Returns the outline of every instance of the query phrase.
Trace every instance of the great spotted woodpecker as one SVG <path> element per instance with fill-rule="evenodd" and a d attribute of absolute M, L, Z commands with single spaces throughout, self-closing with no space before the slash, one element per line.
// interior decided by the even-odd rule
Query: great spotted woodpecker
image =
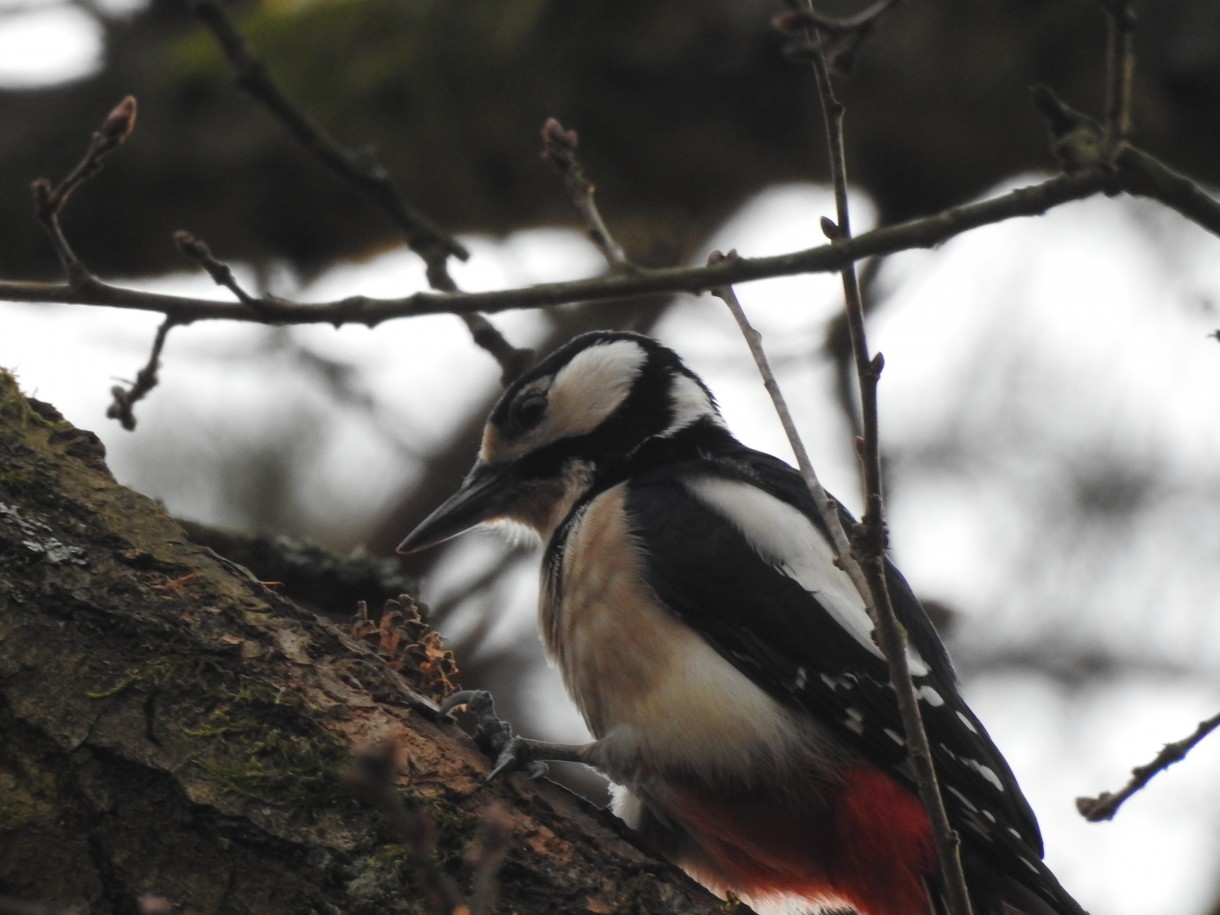
<path fill-rule="evenodd" d="M 850 905 L 864 915 L 927 915 L 943 911 L 936 858 L 926 815 L 918 799 L 888 670 L 861 599 L 834 561 L 830 539 L 800 475 L 779 459 L 743 446 L 726 428 L 711 392 L 674 352 L 649 337 L 623 332 L 593 332 L 570 341 L 508 387 L 488 419 L 477 461 L 459 490 L 404 539 L 399 552 L 422 550 L 484 522 L 511 521 L 537 532 L 544 544 L 539 628 L 595 740 L 575 748 L 516 740 L 535 758 L 571 758 L 596 766 L 620 787 L 616 809 L 663 852 L 711 888 L 756 901 L 794 897 L 813 904 Z M 905 580 L 892 565 L 886 570 L 893 604 L 909 635 L 909 661 L 951 822 L 958 832 L 975 913 L 983 915 L 1084 915 L 1043 862 L 1038 824 L 1008 765 L 962 697 L 945 649 Z"/>

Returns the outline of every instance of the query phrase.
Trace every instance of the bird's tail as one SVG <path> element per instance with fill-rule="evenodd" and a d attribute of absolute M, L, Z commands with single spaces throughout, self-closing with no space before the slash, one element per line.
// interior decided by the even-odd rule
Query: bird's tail
<path fill-rule="evenodd" d="M 1088 915 L 1085 911 L 1060 883 L 1051 870 L 1042 861 L 1030 862 L 1030 873 L 1017 876 L 998 871 L 992 862 L 964 854 L 963 863 L 969 887 L 974 915 Z M 930 895 L 933 901 L 934 915 L 945 915 L 948 910 L 938 876 L 932 883 Z"/>
<path fill-rule="evenodd" d="M 1047 868 L 1046 874 L 1051 878 L 1049 883 L 1043 882 L 1037 890 L 1011 879 L 1007 881 L 1002 894 L 1002 908 L 998 911 L 1004 915 L 1088 915 L 1080 905 L 1059 883 Z"/>

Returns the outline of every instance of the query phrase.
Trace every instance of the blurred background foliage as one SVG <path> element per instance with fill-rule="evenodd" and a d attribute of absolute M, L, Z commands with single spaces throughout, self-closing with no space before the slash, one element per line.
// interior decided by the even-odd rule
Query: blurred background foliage
<path fill-rule="evenodd" d="M 572 214 L 538 159 L 536 129 L 550 115 L 581 131 L 608 217 L 638 260 L 671 261 L 688 252 L 752 194 L 772 184 L 816 177 L 824 168 L 810 79 L 780 55 L 783 39 L 768 24 L 780 5 L 770 0 L 514 0 L 306 0 L 231 5 L 256 50 L 315 119 L 347 146 L 374 148 L 407 196 L 451 231 L 505 232 L 540 225 L 572 224 Z M 0 97 L 0 173 L 20 178 L 0 187 L 0 274 L 52 276 L 55 259 L 19 215 L 29 210 L 24 179 L 64 171 L 75 159 L 83 131 L 125 94 L 136 94 L 148 124 L 66 218 L 93 268 L 106 274 L 147 274 L 181 267 L 168 235 L 183 224 L 250 263 L 278 262 L 311 275 L 336 258 L 357 256 L 397 243 L 392 226 L 316 162 L 234 86 L 229 67 L 184 0 L 153 0 L 146 6 L 108 14 L 103 2 L 76 5 L 96 20 L 100 43 L 97 68 L 72 83 L 5 91 Z M 1095 4 L 1081 0 L 957 0 L 899 5 L 876 27 L 858 55 L 842 91 L 850 113 L 849 171 L 888 222 L 927 213 L 974 196 L 1015 173 L 1051 165 L 1027 89 L 1046 82 L 1077 108 L 1098 111 L 1102 95 L 1103 19 Z M 1220 8 L 1206 0 L 1160 0 L 1139 6 L 1138 141 L 1170 163 L 1204 181 L 1220 180 L 1215 112 L 1220 106 Z M 847 11 L 863 5 L 844 0 L 824 6 Z"/>

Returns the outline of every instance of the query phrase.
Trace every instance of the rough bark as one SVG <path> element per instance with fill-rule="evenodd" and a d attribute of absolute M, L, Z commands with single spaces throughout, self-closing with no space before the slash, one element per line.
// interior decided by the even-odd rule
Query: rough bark
<path fill-rule="evenodd" d="M 431 702 L 364 643 L 275 593 L 244 569 L 193 543 L 156 503 L 113 482 L 95 436 L 72 428 L 47 406 L 23 399 L 11 377 L 0 372 L 0 897 L 37 900 L 92 913 L 135 913 L 142 895 L 158 895 L 198 913 L 424 912 L 416 871 L 403 847 L 390 843 L 382 814 L 355 801 L 340 780 L 355 747 L 394 737 L 405 761 L 397 780 L 401 795 L 430 812 L 437 828 L 436 856 L 461 884 L 470 880 L 462 861 L 494 799 L 504 803 L 513 840 L 500 877 L 501 911 L 707 912 L 722 905 L 670 867 L 627 842 L 620 824 L 549 783 L 529 783 L 518 774 L 486 786 L 486 763 L 457 728 L 437 721 Z"/>

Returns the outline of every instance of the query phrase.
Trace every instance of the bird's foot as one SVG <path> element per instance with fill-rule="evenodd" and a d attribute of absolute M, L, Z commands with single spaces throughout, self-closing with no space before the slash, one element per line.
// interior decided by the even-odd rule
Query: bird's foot
<path fill-rule="evenodd" d="M 488 782 L 504 772 L 522 771 L 531 780 L 544 776 L 548 770 L 546 760 L 584 761 L 580 754 L 583 747 L 545 742 L 513 735 L 512 725 L 497 716 L 492 695 L 484 690 L 463 690 L 448 697 L 441 705 L 441 714 L 447 714 L 462 706 L 475 717 L 474 740 L 481 750 L 495 762 L 487 778 Z"/>

